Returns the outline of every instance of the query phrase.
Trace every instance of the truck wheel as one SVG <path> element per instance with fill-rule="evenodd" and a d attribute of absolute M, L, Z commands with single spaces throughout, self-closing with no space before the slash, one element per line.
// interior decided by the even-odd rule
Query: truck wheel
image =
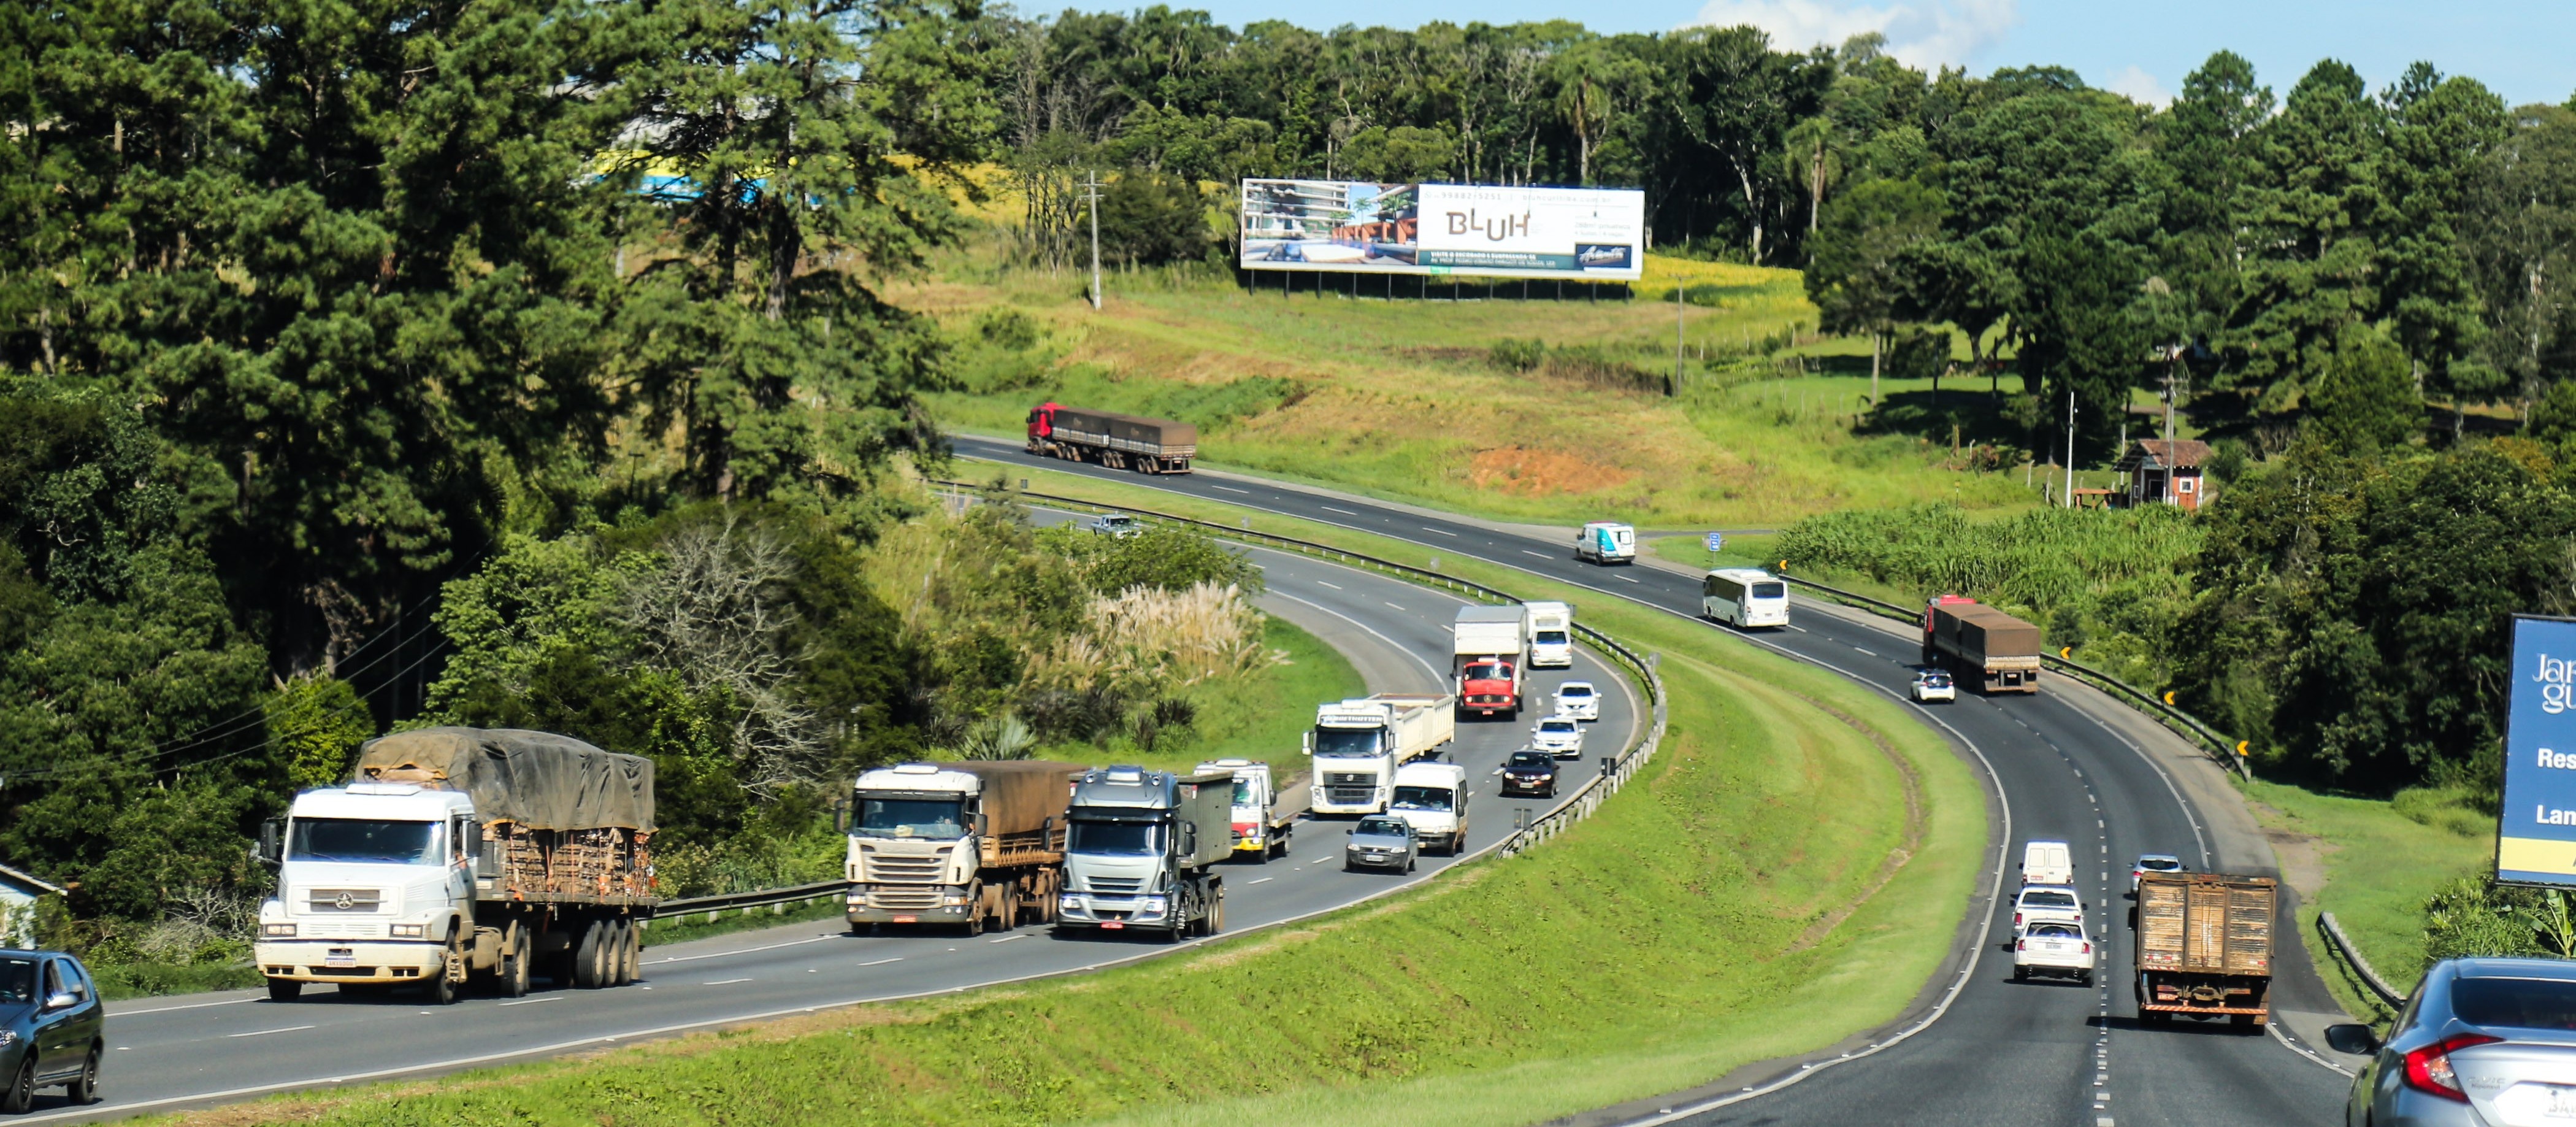
<path fill-rule="evenodd" d="M 1221 891 L 1213 906 L 1207 934 L 1213 935 L 1220 934 L 1224 931 L 1225 923 L 1225 899 Z"/>
<path fill-rule="evenodd" d="M 634 961 L 632 946 L 633 934 L 630 921 L 622 918 L 609 924 L 608 956 L 611 964 L 606 979 L 607 986 L 620 986 L 632 981 Z"/>
<path fill-rule="evenodd" d="M 497 978 L 500 990 L 505 998 L 522 998 L 529 992 L 531 975 L 530 960 L 530 942 L 528 933 L 524 927 L 513 927 L 514 941 L 503 952 Z"/>
<path fill-rule="evenodd" d="M 441 965 L 436 971 L 428 976 L 427 991 L 431 1004 L 439 1006 L 452 1005 L 458 997 L 460 984 L 449 974 L 449 967 L 462 962 L 461 937 L 451 932 L 442 951 Z"/>
<path fill-rule="evenodd" d="M 596 989 L 601 986 L 605 961 L 603 957 L 604 925 L 598 921 L 591 921 L 583 927 L 573 948 L 571 975 L 572 985 L 580 989 Z"/>
<path fill-rule="evenodd" d="M 269 978 L 267 982 L 268 999 L 274 1002 L 291 1002 L 299 997 L 304 983 L 298 980 L 275 978 Z"/>
<path fill-rule="evenodd" d="M 1006 890 L 999 907 L 997 930 L 1007 932 L 1015 930 L 1018 925 L 1018 897 L 1010 891 Z"/>

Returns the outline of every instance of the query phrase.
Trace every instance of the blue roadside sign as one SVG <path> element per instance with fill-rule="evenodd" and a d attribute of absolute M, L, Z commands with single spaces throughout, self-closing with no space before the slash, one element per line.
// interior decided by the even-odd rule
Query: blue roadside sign
<path fill-rule="evenodd" d="M 2497 861 L 2498 879 L 2516 883 L 2576 886 L 2576 621 L 2517 615 L 2513 625 L 2512 661 Z"/>
<path fill-rule="evenodd" d="M 1724 539 L 1723 534 L 1719 532 L 1711 532 L 1706 535 L 1706 547 L 1709 552 L 1714 553 L 1722 551 Z"/>

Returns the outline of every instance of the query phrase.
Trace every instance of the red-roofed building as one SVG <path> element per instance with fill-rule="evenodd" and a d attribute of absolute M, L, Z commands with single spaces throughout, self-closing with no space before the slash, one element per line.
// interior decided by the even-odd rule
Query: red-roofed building
<path fill-rule="evenodd" d="M 2164 503 L 2195 510 L 2207 501 L 2208 491 L 2202 468 L 2212 452 L 2208 444 L 2195 440 L 2173 440 L 2147 439 L 2132 442 L 2115 467 L 2126 476 L 2125 504 L 2135 505 Z"/>

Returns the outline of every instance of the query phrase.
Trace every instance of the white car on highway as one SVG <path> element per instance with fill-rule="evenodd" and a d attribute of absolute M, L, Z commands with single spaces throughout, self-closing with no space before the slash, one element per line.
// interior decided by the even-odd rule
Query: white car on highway
<path fill-rule="evenodd" d="M 2096 958 L 2081 922 L 2068 923 L 2051 920 L 2032 923 L 2021 929 L 2015 941 L 2013 978 L 2017 983 L 2035 975 L 2073 977 L 2078 983 L 2089 984 Z"/>
<path fill-rule="evenodd" d="M 1097 516 L 1085 525 L 1092 533 L 1120 539 L 1142 536 L 1148 527 L 1138 518 L 1127 514 L 1111 513 Z"/>
<path fill-rule="evenodd" d="M 1950 674 L 1937 670 L 1926 670 L 1917 674 L 1911 685 L 1911 696 L 1918 704 L 1936 701 L 1956 703 L 1956 688 Z"/>
<path fill-rule="evenodd" d="M 2080 928 L 2083 924 L 2085 908 L 2076 889 L 2068 886 L 2032 885 L 2023 887 L 2015 899 L 2013 925 L 2017 932 L 2036 923 L 2045 922 L 2070 923 Z"/>
<path fill-rule="evenodd" d="M 2137 896 L 2142 876 L 2148 872 L 2175 873 L 2188 871 L 2178 856 L 2166 854 L 2141 854 L 2133 867 L 2130 896 Z"/>
<path fill-rule="evenodd" d="M 1560 760 L 1581 758 L 1584 734 L 1575 719 L 1558 714 L 1542 719 L 1532 730 L 1532 749 L 1550 753 Z"/>
<path fill-rule="evenodd" d="M 1566 681 L 1554 693 L 1555 712 L 1559 715 L 1583 721 L 1597 721 L 1599 717 L 1599 697 L 1593 685 L 1586 681 Z"/>

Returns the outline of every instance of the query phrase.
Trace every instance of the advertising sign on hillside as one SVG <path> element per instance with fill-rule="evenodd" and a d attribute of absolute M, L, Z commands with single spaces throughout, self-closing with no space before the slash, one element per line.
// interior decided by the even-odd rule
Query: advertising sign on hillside
<path fill-rule="evenodd" d="M 1245 269 L 1617 280 L 1640 278 L 1644 245 L 1643 192 L 1620 190 L 1248 179 L 1242 183 L 1241 264 Z"/>
<path fill-rule="evenodd" d="M 2513 625 L 2512 661 L 2497 864 L 2499 880 L 2525 883 L 2576 886 L 2576 621 L 2517 615 Z"/>

